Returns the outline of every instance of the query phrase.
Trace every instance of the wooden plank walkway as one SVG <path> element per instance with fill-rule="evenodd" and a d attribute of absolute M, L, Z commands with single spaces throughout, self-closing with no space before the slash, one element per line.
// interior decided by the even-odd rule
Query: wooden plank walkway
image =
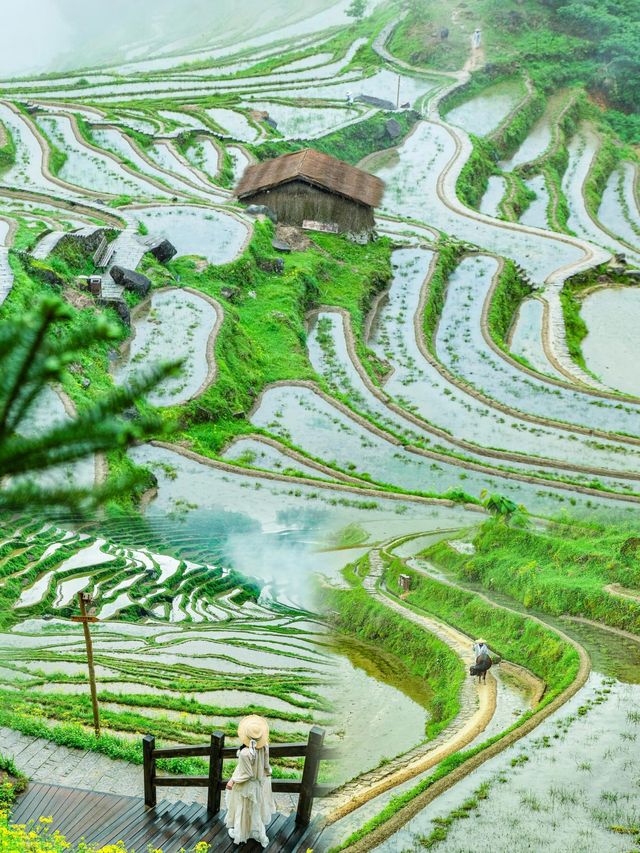
<path fill-rule="evenodd" d="M 11 817 L 11 823 L 24 824 L 45 817 L 52 817 L 51 831 L 58 829 L 72 845 L 83 839 L 88 843 L 100 846 L 122 840 L 129 850 L 145 851 L 149 848 L 161 848 L 164 853 L 177 853 L 183 848 L 189 853 L 198 841 L 205 841 L 211 845 L 211 853 L 257 853 L 263 849 L 256 841 L 237 846 L 230 839 L 223 822 L 223 812 L 215 818 L 209 816 L 205 807 L 199 804 L 170 801 L 162 801 L 153 809 L 146 809 L 142 798 L 121 796 L 41 783 L 31 783 L 26 793 L 21 796 L 14 807 Z M 325 848 L 320 844 L 323 826 L 313 823 L 308 827 L 297 827 L 294 813 L 288 816 L 277 814 L 267 830 L 270 843 L 266 850 L 270 853 L 305 853 L 310 848 L 316 853 L 324 853 Z"/>

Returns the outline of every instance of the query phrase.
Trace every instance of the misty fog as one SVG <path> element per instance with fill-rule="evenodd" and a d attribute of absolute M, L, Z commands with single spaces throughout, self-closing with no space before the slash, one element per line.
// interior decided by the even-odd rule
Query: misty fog
<path fill-rule="evenodd" d="M 72 70 L 140 59 L 159 54 L 207 46 L 229 44 L 240 39 L 271 31 L 336 5 L 335 0 L 212 0 L 92 0 L 21 0 L 21 4 L 5 4 L 0 31 L 0 76 L 4 77 Z"/>

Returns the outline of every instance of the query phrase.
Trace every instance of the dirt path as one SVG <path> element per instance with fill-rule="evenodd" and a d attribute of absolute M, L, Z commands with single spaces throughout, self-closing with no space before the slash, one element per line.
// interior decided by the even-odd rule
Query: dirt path
<path fill-rule="evenodd" d="M 590 659 L 583 647 L 563 632 L 548 625 L 537 617 L 528 615 L 528 618 L 555 632 L 576 649 L 580 659 L 579 669 L 573 682 L 547 706 L 527 720 L 519 727 L 485 749 L 475 755 L 414 798 L 387 821 L 360 840 L 345 849 L 351 853 L 367 853 L 392 836 L 414 816 L 427 805 L 486 761 L 498 754 L 531 732 L 544 720 L 565 704 L 585 684 L 591 669 Z M 483 593 L 473 593 L 480 599 L 494 607 L 523 616 L 518 611 L 494 602 Z M 469 591 L 451 581 L 438 577 L 438 581 L 465 592 Z M 401 543 L 398 539 L 390 548 Z M 428 571 L 422 569 L 425 575 L 430 576 Z M 402 541 L 408 541 L 405 536 Z"/>
<path fill-rule="evenodd" d="M 335 314 L 341 317 L 348 356 L 366 389 L 395 414 L 424 431 L 473 454 L 500 462 L 519 462 L 530 467 L 555 468 L 597 476 L 616 476 L 632 480 L 640 480 L 640 474 L 629 470 L 614 472 L 601 467 L 584 466 L 542 456 L 533 457 L 511 451 L 488 448 L 473 443 L 437 427 L 419 415 L 398 405 L 381 387 L 374 385 L 358 357 L 350 314 L 346 310 L 332 306 L 321 306 L 308 313 L 307 320 L 321 313 Z M 431 353 L 426 344 L 422 322 L 436 260 L 435 256 L 423 286 L 414 317 L 414 330 L 417 346 L 425 360 L 438 371 L 447 382 L 492 408 L 496 408 L 521 420 L 539 422 L 534 417 L 486 397 L 475 388 L 448 371 Z M 527 473 L 497 470 L 480 460 L 446 456 L 445 460 L 468 470 L 473 470 L 530 483 L 545 483 L 550 487 L 602 496 L 603 492 L 580 484 L 563 483 L 559 480 L 545 480 Z M 304 385 L 356 422 L 380 437 L 398 445 L 398 440 L 334 398 L 330 397 L 311 381 L 281 381 L 270 384 L 268 388 L 284 385 Z M 442 454 L 405 444 L 405 449 L 427 458 L 442 460 Z M 483 313 L 483 331 L 491 348 L 504 356 L 489 336 L 487 316 Z M 534 376 L 538 375 L 506 356 L 506 361 L 512 361 L 515 367 Z M 585 434 L 597 434 L 592 430 L 575 426 L 568 429 Z M 483 311 L 488 311 L 491 299 L 490 294 Z M 492 295 L 499 274 L 498 270 L 491 291 Z M 371 315 L 366 322 L 370 325 L 376 320 Z M 640 443 L 638 439 L 629 439 L 631 443 Z M 568 428 L 568 424 L 562 424 L 563 431 Z M 255 405 L 250 415 L 257 409 Z M 602 437 L 611 437 L 604 433 Z"/>
<path fill-rule="evenodd" d="M 464 206 L 457 198 L 455 184 L 459 173 L 471 154 L 472 146 L 467 135 L 441 118 L 439 111 L 440 104 L 447 95 L 468 81 L 472 73 L 480 68 L 484 62 L 484 49 L 471 49 L 470 55 L 461 71 L 443 75 L 455 78 L 452 84 L 434 93 L 428 104 L 428 119 L 445 127 L 454 139 L 456 148 L 454 155 L 439 177 L 436 190 L 443 203 L 452 211 L 473 219 L 489 222 L 497 227 L 509 228 L 526 233 L 534 233 L 550 239 L 559 239 L 582 248 L 584 258 L 554 272 L 547 278 L 546 284 L 551 287 L 540 295 L 547 301 L 549 309 L 543 342 L 549 358 L 568 379 L 582 385 L 594 385 L 594 379 L 573 362 L 567 346 L 563 315 L 558 293 L 566 278 L 608 260 L 610 253 L 581 239 L 516 223 L 510 223 L 494 219 Z M 385 59 L 415 72 L 423 70 L 398 61 L 383 47 L 397 22 L 382 31 L 378 39 L 385 35 L 382 47 L 374 43 L 374 49 Z"/>
<path fill-rule="evenodd" d="M 495 678 L 489 673 L 486 684 L 478 685 L 474 679 L 465 678 L 460 698 L 461 711 L 452 724 L 434 740 L 424 744 L 376 769 L 362 775 L 342 787 L 325 804 L 327 822 L 333 823 L 388 790 L 430 769 L 448 756 L 461 749 L 478 736 L 486 727 L 495 713 L 497 692 Z M 413 612 L 380 590 L 378 585 L 383 573 L 383 563 L 380 551 L 376 549 L 370 552 L 370 571 L 363 583 L 365 589 L 382 604 L 440 639 L 464 662 L 465 668 L 474 661 L 469 637 L 437 619 Z"/>
<path fill-rule="evenodd" d="M 627 588 L 617 583 L 615 583 L 604 586 L 604 590 L 615 596 L 632 601 L 636 603 L 640 604 L 640 591 Z"/>

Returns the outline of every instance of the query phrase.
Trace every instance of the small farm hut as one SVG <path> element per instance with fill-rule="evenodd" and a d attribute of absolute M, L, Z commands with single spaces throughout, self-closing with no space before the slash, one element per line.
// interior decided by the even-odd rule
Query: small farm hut
<path fill-rule="evenodd" d="M 306 149 L 247 167 L 236 189 L 236 198 L 248 205 L 264 205 L 274 211 L 280 223 L 322 230 L 360 234 L 372 231 L 374 227 L 374 211 L 383 196 L 384 184 L 379 178 L 331 156 L 312 149 Z"/>

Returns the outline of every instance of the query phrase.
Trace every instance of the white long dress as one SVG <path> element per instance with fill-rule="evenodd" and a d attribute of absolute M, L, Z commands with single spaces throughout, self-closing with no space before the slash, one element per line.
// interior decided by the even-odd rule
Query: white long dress
<path fill-rule="evenodd" d="M 230 836 L 237 845 L 251 839 L 257 840 L 264 848 L 270 843 L 265 830 L 276 810 L 273 799 L 268 746 L 261 749 L 255 749 L 253 759 L 249 747 L 244 747 L 238 751 L 238 764 L 231 778 L 234 783 L 232 790 L 226 790 L 226 805 L 227 811 L 225 822 Z"/>

